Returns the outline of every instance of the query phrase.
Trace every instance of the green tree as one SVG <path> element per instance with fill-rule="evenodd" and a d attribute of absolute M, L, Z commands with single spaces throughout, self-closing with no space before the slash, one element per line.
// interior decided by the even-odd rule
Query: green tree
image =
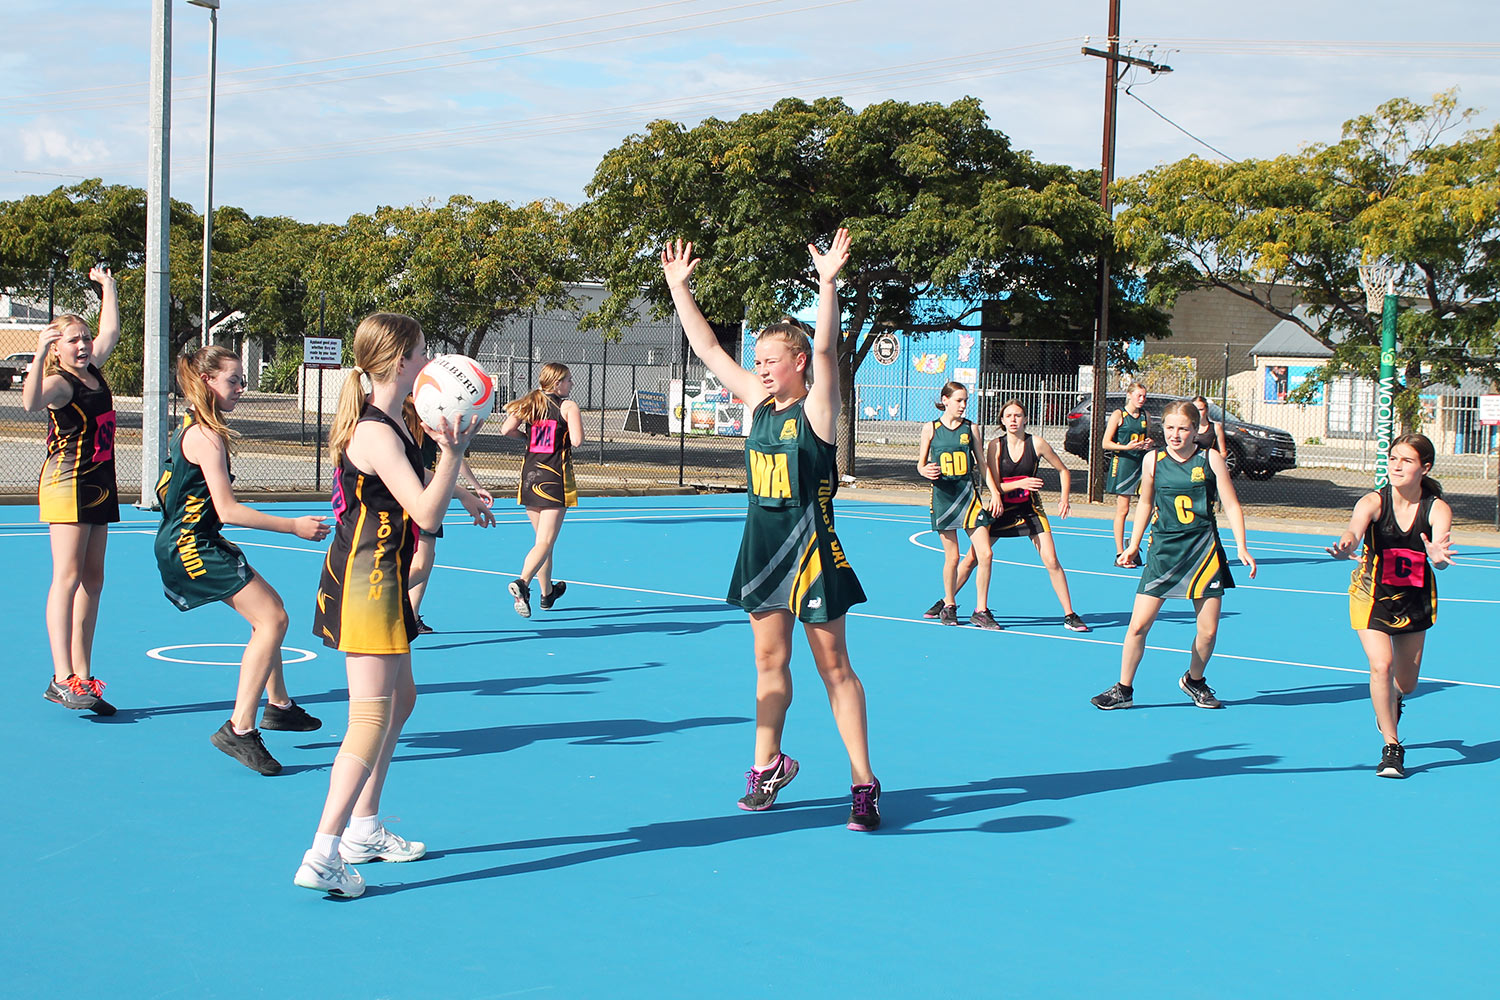
<path fill-rule="evenodd" d="M 578 275 L 578 263 L 568 233 L 568 207 L 553 201 L 538 201 L 519 207 L 457 195 L 441 205 L 382 207 L 370 215 L 356 214 L 322 247 L 314 284 L 328 291 L 329 309 L 351 321 L 376 308 L 413 314 L 422 324 L 427 341 L 473 356 L 486 336 L 507 318 L 540 307 L 560 306 L 571 302 L 566 285 Z"/>
<path fill-rule="evenodd" d="M 692 240 L 705 261 L 695 274 L 695 295 L 710 318 L 761 324 L 808 304 L 817 292 L 805 245 L 846 226 L 854 239 L 852 259 L 839 280 L 844 329 L 841 345 L 841 466 L 852 471 L 853 379 L 880 331 L 917 335 L 957 329 L 978 331 L 985 302 L 1004 298 L 1009 321 L 1055 334 L 1092 327 L 1097 285 L 1095 263 L 1109 224 L 1089 191 L 1097 188 L 1098 176 L 1036 161 L 990 126 L 978 100 L 967 98 L 950 104 L 883 102 L 856 112 L 837 97 L 807 103 L 793 98 L 728 122 L 710 118 L 694 128 L 659 120 L 605 155 L 587 191 L 592 200 L 576 212 L 579 238 L 591 270 L 612 293 L 586 321 L 611 333 L 633 318 L 635 297 L 644 293 L 661 316 L 671 307 L 657 255 L 671 238 Z M 1139 334 L 1165 329 L 1159 313 L 1121 299 L 1114 312 L 1119 328 Z"/>
<path fill-rule="evenodd" d="M 1149 304 L 1166 307 L 1186 288 L 1217 287 L 1252 301 L 1276 316 L 1296 323 L 1335 351 L 1319 377 L 1350 374 L 1373 380 L 1378 368 L 1380 314 L 1367 312 L 1357 270 L 1360 263 L 1387 256 L 1398 269 L 1397 284 L 1405 299 L 1398 327 L 1398 366 L 1404 377 L 1396 401 L 1404 424 L 1415 427 L 1420 417 L 1420 391 L 1430 385 L 1452 383 L 1466 373 L 1500 379 L 1496 340 L 1500 330 L 1500 126 L 1452 135 L 1473 117 L 1449 91 L 1425 105 L 1398 98 L 1346 123 L 1339 143 L 1311 145 L 1294 154 L 1227 164 L 1190 157 L 1118 183 L 1117 241 L 1145 266 Z M 1315 311 L 1312 320 L 1279 305 L 1289 288 Z"/>

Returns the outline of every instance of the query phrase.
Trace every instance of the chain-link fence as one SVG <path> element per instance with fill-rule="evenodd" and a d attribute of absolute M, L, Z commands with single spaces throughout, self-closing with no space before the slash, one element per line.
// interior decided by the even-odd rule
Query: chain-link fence
<path fill-rule="evenodd" d="M 495 375 L 500 399 L 515 398 L 533 385 L 542 363 L 561 360 L 573 370 L 573 397 L 584 413 L 586 443 L 574 452 L 577 478 L 584 493 L 744 488 L 743 437 L 749 417 L 687 351 L 672 320 L 636 324 L 618 341 L 607 342 L 566 316 L 519 317 L 485 342 L 476 359 Z M 1224 426 L 1228 458 L 1247 514 L 1342 522 L 1376 474 L 1375 386 L 1353 377 L 1305 387 L 1320 358 L 1254 354 L 1227 345 L 1170 341 L 1137 350 L 1134 361 L 1108 374 L 1107 412 L 1123 406 L 1125 381 L 1139 378 L 1148 386 L 1147 412 L 1157 417 L 1168 401 L 1200 394 L 1211 400 L 1210 417 Z M 1030 431 L 1046 438 L 1071 471 L 1075 498 L 1087 496 L 1092 371 L 1076 361 L 1088 351 L 1023 351 L 1024 343 L 959 338 L 898 341 L 888 363 L 868 357 L 855 376 L 852 460 L 843 471 L 862 485 L 911 490 L 917 500 L 928 487 L 914 469 L 921 428 L 935 416 L 941 384 L 955 378 L 973 387 L 969 415 L 991 435 L 999 433 L 1000 406 L 1013 397 L 1027 405 Z M 248 393 L 233 417 L 236 487 L 247 492 L 327 492 L 331 472 L 320 452 L 344 373 L 325 371 L 322 415 L 317 405 L 317 371 L 308 371 L 295 394 Z M 1422 392 L 1422 429 L 1437 446 L 1435 469 L 1460 526 L 1473 529 L 1497 526 L 1497 428 L 1479 422 L 1479 398 L 1495 386 L 1432 386 Z M 44 444 L 44 417 L 21 412 L 19 383 L 0 394 L 0 491 L 16 501 L 34 497 Z M 470 462 L 486 485 L 503 495 L 515 489 L 521 457 L 519 440 L 499 437 L 494 419 L 471 445 Z M 120 397 L 116 454 L 122 494 L 133 496 L 140 490 L 140 400 Z M 751 357 L 735 329 L 725 328 L 720 339 L 735 357 Z M 1044 467 L 1041 474 L 1050 491 L 1058 487 L 1056 472 Z"/>

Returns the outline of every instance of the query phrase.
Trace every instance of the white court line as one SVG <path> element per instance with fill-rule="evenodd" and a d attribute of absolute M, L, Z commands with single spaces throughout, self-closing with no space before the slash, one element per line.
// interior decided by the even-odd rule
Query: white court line
<path fill-rule="evenodd" d="M 1323 596 L 1348 597 L 1348 591 L 1327 591 L 1267 586 L 1236 583 L 1234 589 Z M 1063 568 L 1070 574 L 1093 575 L 1124 579 L 1139 580 L 1139 573 L 1113 573 L 1105 571 Z M 1441 597 L 1440 603 L 1460 603 L 1490 605 L 1500 605 L 1500 600 L 1447 597 Z M 941 554 L 943 550 L 939 547 L 918 540 L 920 536 L 932 532 L 924 531 L 912 534 L 908 540 L 913 545 Z M 994 563 L 1034 569 L 1046 569 L 1040 564 L 993 558 Z"/>
<path fill-rule="evenodd" d="M 691 599 L 721 604 L 725 603 L 723 598 L 687 593 L 570 579 L 569 586 L 584 586 L 609 590 Z M 1353 668 L 1216 652 L 1215 657 L 1244 661 L 1368 675 L 1368 669 Z M 1073 635 L 1059 635 L 1011 629 L 1005 629 L 998 636 L 1017 636 L 1109 646 L 1119 648 L 1124 642 Z M 934 621 L 851 611 L 846 616 L 927 626 L 945 627 Z M 499 577 L 513 577 L 513 571 L 478 568 L 436 563 L 434 568 Z M 1428 681 L 1480 688 L 1500 690 L 1500 685 L 1425 676 Z M 323 550 L 259 543 L 244 543 L 252 547 L 318 553 Z M 1192 650 L 1148 645 L 1147 650 L 1189 655 Z"/>

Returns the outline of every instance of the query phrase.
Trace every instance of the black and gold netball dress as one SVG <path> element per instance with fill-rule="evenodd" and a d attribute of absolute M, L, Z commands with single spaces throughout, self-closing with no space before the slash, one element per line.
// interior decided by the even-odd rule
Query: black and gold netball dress
<path fill-rule="evenodd" d="M 576 483 L 574 477 L 569 429 L 561 410 L 561 397 L 554 394 L 545 394 L 547 408 L 545 417 L 530 424 L 528 428 L 527 443 L 518 490 L 518 504 L 530 509 L 563 509 L 577 505 Z"/>
<path fill-rule="evenodd" d="M 1110 465 L 1104 491 L 1108 494 L 1134 496 L 1139 493 L 1142 466 L 1147 451 L 1112 451 Z M 1122 418 L 1113 439 L 1116 444 L 1128 444 L 1142 440 L 1147 436 L 1148 419 L 1144 411 L 1138 416 L 1133 416 L 1126 410 L 1121 410 Z"/>
<path fill-rule="evenodd" d="M 1412 523 L 1405 531 L 1399 527 L 1393 509 L 1391 488 L 1389 484 L 1378 490 L 1382 509 L 1365 530 L 1362 558 L 1359 567 L 1353 572 L 1349 589 L 1351 626 L 1355 629 L 1369 629 L 1389 634 L 1400 634 L 1425 631 L 1435 623 L 1437 606 L 1436 573 L 1428 561 L 1422 535 L 1432 536 L 1430 514 L 1433 502 L 1440 495 L 1425 488 Z"/>
<path fill-rule="evenodd" d="M 837 485 L 836 446 L 819 439 L 806 421 L 802 400 L 777 413 L 773 398 L 768 398 L 755 409 L 746 449 L 749 502 L 743 537 L 726 601 L 750 612 L 789 610 L 803 622 L 820 623 L 834 620 L 867 598 L 835 534 L 832 501 Z"/>
<path fill-rule="evenodd" d="M 154 550 L 166 597 L 182 611 L 227 598 L 242 590 L 255 575 L 239 547 L 221 537 L 223 523 L 213 503 L 201 467 L 187 460 L 181 451 L 185 433 L 197 421 L 189 409 L 171 442 L 167 464 L 155 489 L 164 516 L 156 536 Z"/>
<path fill-rule="evenodd" d="M 975 449 L 973 424 L 964 418 L 956 428 L 947 428 L 940 419 L 934 421 L 928 460 L 940 466 L 940 478 L 933 481 L 930 502 L 931 527 L 935 531 L 958 529 L 966 531 L 989 523 L 990 517 L 980 500 L 980 472 L 982 462 Z"/>
<path fill-rule="evenodd" d="M 1193 439 L 1202 450 L 1218 450 L 1219 446 L 1217 427 L 1212 421 L 1208 421 L 1205 427 L 1198 429 Z"/>
<path fill-rule="evenodd" d="M 120 521 L 114 458 L 116 415 L 108 385 L 98 368 L 90 364 L 87 370 L 98 382 L 98 388 L 91 388 L 67 369 L 57 371 L 72 388 L 72 399 L 62 407 L 48 410 L 47 452 L 40 472 L 38 497 L 42 522 L 105 524 Z"/>
<path fill-rule="evenodd" d="M 1177 462 L 1164 448 L 1156 453 L 1154 480 L 1155 508 L 1152 515 L 1148 555 L 1137 592 L 1155 597 L 1193 599 L 1219 596 L 1234 585 L 1213 512 L 1216 487 L 1207 452 L 1199 448 L 1187 461 Z"/>
<path fill-rule="evenodd" d="M 1010 537 L 1035 536 L 1050 531 L 1050 525 L 1038 492 L 1033 490 L 1007 491 L 1002 490 L 1003 509 L 990 526 L 991 537 Z M 1027 433 L 1021 457 L 1016 460 L 1011 460 L 1008 435 L 999 439 L 999 469 L 1002 487 L 1006 481 L 1036 477 L 1039 461 L 1032 435 Z"/>
<path fill-rule="evenodd" d="M 407 593 L 415 542 L 414 524 L 378 476 L 363 473 L 350 462 L 346 453 L 341 459 L 332 500 L 337 526 L 321 575 L 312 631 L 328 646 L 350 653 L 393 654 L 409 652 L 411 640 L 417 635 L 417 621 Z M 359 419 L 387 424 L 404 443 L 405 456 L 420 480 L 422 473 L 420 450 L 405 426 L 376 407 L 367 405 Z"/>

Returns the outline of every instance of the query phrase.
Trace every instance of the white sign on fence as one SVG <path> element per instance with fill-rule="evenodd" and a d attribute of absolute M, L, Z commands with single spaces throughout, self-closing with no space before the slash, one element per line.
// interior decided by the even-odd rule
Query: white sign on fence
<path fill-rule="evenodd" d="M 304 366 L 341 368 L 342 356 L 342 341 L 336 338 L 303 337 Z"/>
<path fill-rule="evenodd" d="M 1488 425 L 1500 424 L 1500 394 L 1479 395 L 1479 419 L 1481 424 Z"/>

